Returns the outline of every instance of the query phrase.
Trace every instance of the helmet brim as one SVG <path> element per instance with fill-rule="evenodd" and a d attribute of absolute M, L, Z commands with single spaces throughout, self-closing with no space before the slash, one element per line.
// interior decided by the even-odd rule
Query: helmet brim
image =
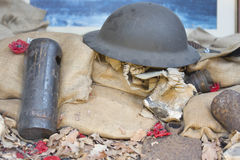
<path fill-rule="evenodd" d="M 164 51 L 160 54 L 156 52 L 152 52 L 130 48 L 123 47 L 104 40 L 99 36 L 99 30 L 95 31 L 93 31 L 88 33 L 83 36 L 83 42 L 95 51 L 101 54 L 109 57 L 115 59 L 125 62 L 129 62 L 130 63 L 139 65 L 152 67 L 167 68 L 172 68 L 181 67 L 196 63 L 200 58 L 199 54 L 195 49 L 188 45 L 186 49 L 181 51 L 175 52 L 164 52 Z"/>

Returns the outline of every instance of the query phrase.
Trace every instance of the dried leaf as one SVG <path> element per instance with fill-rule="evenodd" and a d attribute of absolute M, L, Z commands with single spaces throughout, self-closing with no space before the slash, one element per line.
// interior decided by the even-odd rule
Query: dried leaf
<path fill-rule="evenodd" d="M 130 153 L 134 153 L 134 151 L 123 143 L 117 142 L 113 144 L 114 148 L 114 149 L 118 150 L 122 150 L 122 152 Z"/>
<path fill-rule="evenodd" d="M 82 138 L 80 139 L 82 143 L 83 142 L 88 145 L 92 145 L 93 147 L 94 143 L 93 140 L 89 138 Z"/>
<path fill-rule="evenodd" d="M 52 135 L 49 137 L 49 140 L 47 146 L 56 146 L 59 140 L 64 136 L 66 135 L 56 133 Z"/>
<path fill-rule="evenodd" d="M 88 154 L 84 153 L 86 154 L 84 154 L 79 158 L 76 160 L 89 160 L 89 158 Z"/>
<path fill-rule="evenodd" d="M 79 132 L 75 129 L 71 131 L 66 137 L 66 141 L 71 142 L 69 143 L 74 143 L 76 141 L 77 137 L 79 134 Z"/>
<path fill-rule="evenodd" d="M 7 140 L 4 138 L 2 138 L 1 142 L 4 148 L 8 148 L 9 149 L 18 147 L 18 145 L 16 145 L 12 142 Z"/>
<path fill-rule="evenodd" d="M 94 159 L 103 159 L 107 157 L 107 153 L 106 155 L 105 151 L 101 152 L 100 151 L 99 155 L 94 157 Z"/>
<path fill-rule="evenodd" d="M 203 148 L 202 153 L 202 160 L 221 160 L 222 155 L 222 151 L 220 147 L 219 146 L 220 144 L 216 142 L 211 142 L 203 140 L 206 141 L 202 143 Z"/>
<path fill-rule="evenodd" d="M 83 160 L 98 159 L 114 160 L 117 159 L 139 159 L 137 158 L 141 153 L 141 146 L 143 145 L 138 142 L 143 136 L 144 131 L 139 130 L 132 139 L 134 141 L 115 140 L 105 139 L 100 137 L 99 134 L 92 134 L 91 136 L 83 138 L 78 138 L 79 133 L 78 130 L 70 127 L 62 128 L 59 132 L 54 134 L 48 139 L 42 140 L 47 143 L 48 149 L 47 151 L 40 154 L 34 153 L 34 142 L 25 140 L 20 137 L 16 129 L 11 128 L 15 126 L 15 121 L 10 119 L 3 119 L 0 114 L 0 131 L 4 129 L 4 133 L 1 138 L 2 140 L 0 144 L 1 149 L 4 147 L 4 150 L 0 151 L 0 157 L 11 160 L 12 159 L 16 160 L 16 152 L 23 154 L 25 159 L 32 159 L 36 160 L 38 159 L 42 159 L 47 156 L 52 155 L 58 156 L 62 158 L 67 158 Z M 33 155 L 28 154 L 33 152 Z M 7 123 L 7 125 L 4 124 Z"/>
<path fill-rule="evenodd" d="M 60 144 L 61 146 L 68 147 L 72 150 L 71 151 L 75 153 L 80 151 L 80 149 L 79 145 L 80 145 L 78 141 L 76 141 L 73 143 L 72 143 L 68 141 L 62 141 Z"/>
<path fill-rule="evenodd" d="M 5 132 L 5 125 L 3 117 L 0 115 L 0 137 L 2 137 Z"/>
<path fill-rule="evenodd" d="M 99 136 L 100 135 L 95 133 L 89 136 L 89 137 L 93 139 L 94 141 L 98 143 L 103 144 L 103 139 Z"/>
<path fill-rule="evenodd" d="M 93 149 L 90 153 L 90 155 L 96 157 L 94 156 L 99 156 L 100 153 L 106 151 L 107 150 L 107 146 L 106 145 L 96 144 Z"/>
<path fill-rule="evenodd" d="M 17 159 L 16 155 L 16 151 L 10 150 L 9 151 L 2 154 L 0 154 L 0 157 L 7 160 L 16 160 Z"/>
<path fill-rule="evenodd" d="M 16 121 L 13 119 L 6 117 L 4 117 L 4 119 L 5 125 L 9 127 L 10 128 L 16 128 Z"/>
<path fill-rule="evenodd" d="M 74 128 L 68 127 L 64 127 L 66 128 L 62 128 L 59 132 L 60 132 L 60 135 L 66 135 Z"/>
<path fill-rule="evenodd" d="M 107 152 L 106 150 L 107 155 L 111 157 L 113 157 L 120 154 L 119 151 L 111 149 L 110 148 Z"/>
<path fill-rule="evenodd" d="M 55 155 L 60 157 L 64 156 L 71 157 L 72 153 L 70 148 L 66 147 L 59 147 L 58 152 L 57 150 L 57 154 L 56 152 Z"/>
<path fill-rule="evenodd" d="M 79 132 L 77 129 L 74 129 L 70 127 L 65 128 L 61 129 L 59 135 L 58 133 L 51 135 L 48 142 L 48 146 L 52 148 L 53 149 L 55 148 L 56 153 L 54 154 L 61 157 L 62 156 L 66 156 L 74 158 L 78 158 L 81 157 L 82 153 L 81 154 L 80 142 L 78 138 Z"/>

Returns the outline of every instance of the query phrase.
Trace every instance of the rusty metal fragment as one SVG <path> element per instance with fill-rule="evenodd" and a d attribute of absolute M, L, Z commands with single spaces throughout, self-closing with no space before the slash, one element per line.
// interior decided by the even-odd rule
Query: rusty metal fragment
<path fill-rule="evenodd" d="M 194 85 L 198 92 L 203 92 L 201 93 L 210 92 L 211 88 L 212 84 L 213 86 L 213 81 L 210 74 L 207 70 L 199 70 L 201 71 L 197 71 L 185 76 L 185 81 L 188 83 L 190 83 Z"/>

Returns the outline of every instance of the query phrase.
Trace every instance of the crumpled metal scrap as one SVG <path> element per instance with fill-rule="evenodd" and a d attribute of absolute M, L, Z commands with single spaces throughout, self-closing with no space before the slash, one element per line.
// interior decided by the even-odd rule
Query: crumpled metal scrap
<path fill-rule="evenodd" d="M 148 76 L 141 74 L 143 75 L 139 75 L 136 77 L 142 78 L 140 77 L 148 78 L 154 75 L 155 76 L 159 76 L 159 81 L 156 87 L 151 95 L 145 99 L 144 100 L 144 105 L 151 111 L 159 118 L 167 122 L 174 120 L 179 121 L 182 116 L 182 110 L 190 98 L 194 95 L 194 90 L 196 93 L 196 91 L 195 87 L 191 84 L 185 84 L 184 79 L 183 81 L 184 76 L 184 72 L 179 72 L 178 69 L 174 68 L 169 68 L 166 70 L 159 71 L 156 73 L 157 72 L 148 75 Z"/>

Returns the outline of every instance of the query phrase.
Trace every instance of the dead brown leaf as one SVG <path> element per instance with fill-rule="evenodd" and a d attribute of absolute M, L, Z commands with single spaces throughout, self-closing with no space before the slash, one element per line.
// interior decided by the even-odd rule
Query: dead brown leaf
<path fill-rule="evenodd" d="M 50 146 L 55 146 L 59 143 L 57 142 L 65 135 L 56 133 L 52 135 L 49 137 L 49 140 L 47 144 L 50 148 Z"/>
<path fill-rule="evenodd" d="M 75 129 L 71 131 L 66 137 L 66 141 L 71 142 L 69 143 L 74 143 L 76 141 L 77 137 L 79 134 L 79 132 Z"/>
<path fill-rule="evenodd" d="M 4 154 L 0 150 L 0 157 L 5 157 L 5 159 L 16 159 L 16 153 L 18 152 L 23 154 L 26 159 L 41 159 L 49 155 L 53 155 L 58 156 L 61 158 L 69 158 L 83 160 L 101 159 L 110 160 L 123 159 L 121 160 L 132 159 L 136 159 L 141 153 L 141 146 L 143 145 L 138 142 L 145 136 L 146 132 L 140 130 L 132 137 L 132 141 L 118 140 L 114 140 L 102 138 L 97 134 L 93 134 L 89 137 L 81 138 L 78 137 L 79 131 L 76 129 L 70 127 L 62 128 L 59 132 L 54 134 L 48 139 L 45 139 L 42 141 L 47 142 L 48 150 L 40 154 L 29 155 L 27 151 L 33 151 L 35 146 L 34 145 L 35 142 L 22 139 L 19 135 L 16 129 L 14 129 L 15 125 L 15 121 L 11 119 L 7 118 L 2 118 L 0 114 L 0 133 L 2 133 L 0 147 L 3 148 L 4 146 Z"/>
<path fill-rule="evenodd" d="M 95 133 L 93 135 L 92 133 L 89 137 L 91 138 L 97 143 L 103 144 L 103 139 L 98 135 L 100 134 Z"/>
<path fill-rule="evenodd" d="M 114 147 L 113 148 L 117 150 L 122 150 L 122 152 L 130 153 L 134 153 L 134 150 L 133 150 L 129 147 L 124 144 L 124 143 L 117 142 L 112 144 Z"/>
<path fill-rule="evenodd" d="M 202 138 L 202 143 L 203 141 L 202 146 L 203 146 L 202 153 L 202 160 L 221 160 L 222 154 L 221 156 L 222 151 L 219 145 L 220 145 L 217 141 L 213 142 L 208 141 L 207 137 L 204 135 Z"/>
<path fill-rule="evenodd" d="M 9 127 L 10 128 L 16 128 L 16 121 L 13 119 L 6 117 L 4 117 L 4 121 L 5 125 Z"/>
<path fill-rule="evenodd" d="M 5 132 L 5 128 L 6 130 L 4 120 L 2 116 L 0 114 L 0 137 L 2 137 Z"/>
<path fill-rule="evenodd" d="M 101 152 L 100 152 L 98 156 L 93 157 L 91 158 L 98 159 L 103 159 L 107 157 L 107 153 L 106 155 L 105 151 Z"/>
<path fill-rule="evenodd" d="M 60 135 L 66 135 L 74 128 L 68 127 L 64 127 L 66 128 L 62 128 L 59 132 L 60 132 Z"/>
<path fill-rule="evenodd" d="M 94 145 L 94 148 L 91 150 L 90 155 L 94 157 L 98 157 L 101 152 L 103 152 L 107 151 L 107 146 L 105 145 L 99 144 Z"/>

